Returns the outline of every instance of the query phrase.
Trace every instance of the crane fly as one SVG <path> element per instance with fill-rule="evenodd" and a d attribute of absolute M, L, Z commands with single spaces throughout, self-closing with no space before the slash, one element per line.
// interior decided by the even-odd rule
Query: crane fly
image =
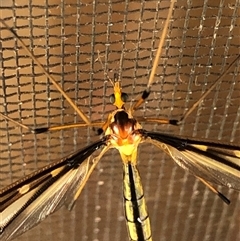
<path fill-rule="evenodd" d="M 80 116 L 84 122 L 70 125 L 50 127 L 33 129 L 1 113 L 1 117 L 32 133 L 37 134 L 69 128 L 92 126 L 100 126 L 97 133 L 103 137 L 94 143 L 36 171 L 14 183 L 0 190 L 0 237 L 2 241 L 13 239 L 31 228 L 65 204 L 70 211 L 73 207 L 75 202 L 79 196 L 90 175 L 104 154 L 111 148 L 116 148 L 120 154 L 123 166 L 123 186 L 125 214 L 129 240 L 137 241 L 152 241 L 152 235 L 150 222 L 140 177 L 137 166 L 137 152 L 139 144 L 144 143 L 153 144 L 171 157 L 177 164 L 191 173 L 222 199 L 225 203 L 230 204 L 229 200 L 210 183 L 220 184 L 240 191 L 240 146 L 225 143 L 202 140 L 149 131 L 142 128 L 139 122 L 176 125 L 180 124 L 219 82 L 235 63 L 239 60 L 240 56 L 233 60 L 226 70 L 192 108 L 179 120 L 170 120 L 151 118 L 134 118 L 134 111 L 148 98 L 161 51 L 168 27 L 175 1 L 172 1 L 166 21 L 147 88 L 143 92 L 141 98 L 128 110 L 125 105 L 129 96 L 121 90 L 121 84 L 116 74 L 111 82 L 113 89 L 113 93 L 110 97 L 110 101 L 116 108 L 107 118 L 105 122 L 91 123 L 87 116 L 76 106 L 30 51 L 14 30 L 9 27 L 4 20 L 0 20 L 3 26 L 12 33 L 39 67 Z M 96 157 L 92 157 L 96 150 L 100 150 L 100 154 Z"/>

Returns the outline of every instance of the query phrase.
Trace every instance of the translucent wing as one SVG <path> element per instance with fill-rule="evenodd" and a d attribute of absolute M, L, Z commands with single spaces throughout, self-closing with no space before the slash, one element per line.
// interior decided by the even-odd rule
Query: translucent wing
<path fill-rule="evenodd" d="M 150 138 L 146 140 L 152 143 L 162 149 L 174 159 L 178 165 L 187 170 L 191 173 L 196 176 L 214 183 L 226 186 L 233 189 L 240 190 L 240 147 L 235 145 L 231 145 L 223 143 L 212 142 L 201 140 L 189 139 L 185 139 L 177 136 L 173 136 L 165 134 L 160 133 L 148 132 L 144 133 Z"/>
<path fill-rule="evenodd" d="M 3 241 L 12 239 L 34 226 L 59 208 L 64 204 L 70 206 L 74 203 L 75 193 L 80 187 L 80 186 L 85 184 L 85 180 L 89 167 L 89 159 L 95 150 L 96 150 L 105 144 L 106 138 L 103 139 L 87 147 L 82 150 L 72 154 L 58 162 L 49 165 L 6 188 L 0 191 L 0 240 Z"/>

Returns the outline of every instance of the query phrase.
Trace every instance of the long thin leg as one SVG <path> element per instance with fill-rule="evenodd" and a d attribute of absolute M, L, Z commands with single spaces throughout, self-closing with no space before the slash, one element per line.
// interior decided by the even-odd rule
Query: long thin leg
<path fill-rule="evenodd" d="M 27 126 L 14 120 L 11 118 L 5 115 L 0 112 L 0 116 L 9 121 L 20 127 L 22 127 L 24 129 L 28 130 L 30 132 L 34 133 L 34 130 Z"/>
<path fill-rule="evenodd" d="M 76 123 L 63 125 L 59 126 L 45 127 L 41 128 L 37 128 L 35 129 L 25 125 L 21 123 L 16 121 L 8 116 L 5 115 L 0 112 L 0 116 L 9 121 L 22 128 L 27 130 L 29 132 L 37 134 L 44 133 L 50 131 L 58 131 L 66 129 L 75 128 L 87 127 L 89 126 L 98 127 L 103 126 L 104 122 L 93 122 L 89 124 L 85 123 Z"/>
<path fill-rule="evenodd" d="M 153 82 L 157 67 L 158 67 L 159 60 L 161 56 L 161 53 L 163 46 L 168 30 L 169 23 L 171 18 L 176 0 L 172 0 L 170 5 L 167 18 L 162 32 L 160 36 L 160 40 L 156 55 L 154 61 L 150 76 L 148 82 L 146 90 L 144 90 L 140 99 L 133 105 L 132 110 L 131 108 L 132 113 L 136 110 L 137 110 L 140 105 L 147 99 L 150 93 L 150 89 Z"/>
<path fill-rule="evenodd" d="M 238 55 L 229 65 L 222 75 L 219 76 L 216 80 L 205 93 L 201 96 L 199 100 L 193 104 L 191 108 L 181 117 L 179 121 L 178 120 L 170 119 L 166 119 L 148 118 L 149 117 L 143 118 L 138 118 L 139 123 L 140 122 L 151 123 L 162 124 L 166 124 L 177 125 L 184 121 L 194 110 L 209 93 L 221 82 L 224 77 L 230 70 L 239 59 L 240 61 L 240 55 Z"/>
<path fill-rule="evenodd" d="M 197 176 L 196 176 L 201 182 L 207 186 L 210 190 L 221 198 L 225 203 L 229 205 L 230 204 L 230 200 L 221 193 L 209 183 L 203 179 Z"/>
<path fill-rule="evenodd" d="M 222 75 L 219 76 L 216 80 L 205 93 L 201 96 L 199 100 L 193 104 L 191 108 L 182 116 L 179 122 L 181 122 L 185 120 L 194 110 L 209 93 L 221 82 L 224 77 L 229 71 L 233 66 L 240 58 L 240 55 L 238 55 L 227 68 Z"/>
<path fill-rule="evenodd" d="M 78 114 L 86 124 L 90 124 L 91 123 L 87 116 L 80 110 L 68 96 L 64 91 L 58 84 L 54 78 L 44 69 L 42 65 L 39 61 L 34 55 L 28 48 L 26 45 L 12 28 L 9 26 L 7 24 L 4 20 L 0 18 L 0 21 L 2 24 L 4 26 L 14 35 L 21 44 L 23 48 L 24 48 L 26 52 L 34 61 L 43 73 L 49 78 L 52 83 L 56 88 L 64 97 L 72 107 Z"/>
<path fill-rule="evenodd" d="M 102 157 L 111 147 L 111 146 L 107 145 L 109 146 L 105 146 L 97 157 L 96 157 L 91 161 L 91 157 L 89 157 L 88 161 L 88 165 L 90 161 L 92 162 L 92 164 L 89 170 L 82 183 L 80 187 L 76 193 L 74 197 L 74 200 L 68 205 L 68 209 L 70 210 L 72 209 L 74 205 L 76 200 L 77 200 L 83 189 L 91 174 Z"/>
<path fill-rule="evenodd" d="M 170 119 L 162 119 L 147 117 L 137 117 L 136 120 L 137 118 L 138 122 L 150 123 L 163 124 L 178 125 L 178 120 Z"/>
<path fill-rule="evenodd" d="M 167 31 L 172 14 L 174 6 L 175 0 L 172 0 L 171 3 L 166 21 L 164 27 L 163 31 L 160 37 L 161 40 L 160 40 L 158 48 L 154 62 L 153 67 L 151 72 L 146 90 L 143 91 L 141 98 L 137 101 L 135 103 L 131 109 L 132 113 L 139 108 L 139 107 L 148 97 L 150 93 L 150 89 L 152 84 L 154 80 L 154 76 L 158 65 L 159 59 L 161 56 L 161 52 L 167 32 Z M 192 107 L 181 117 L 179 121 L 177 120 L 160 119 L 152 118 L 144 118 L 138 121 L 157 123 L 160 124 L 168 124 L 177 125 L 184 121 L 194 110 L 209 93 L 218 85 L 236 62 L 240 59 L 240 55 L 238 55 L 227 68 L 222 75 L 217 78 L 217 79 L 210 87 L 200 98 L 196 103 L 194 103 Z"/>

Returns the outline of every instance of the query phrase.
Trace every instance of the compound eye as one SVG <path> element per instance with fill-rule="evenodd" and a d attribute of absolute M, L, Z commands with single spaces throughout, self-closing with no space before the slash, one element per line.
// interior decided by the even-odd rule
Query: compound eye
<path fill-rule="evenodd" d="M 128 94 L 127 94 L 123 92 L 121 95 L 121 99 L 124 103 L 127 102 L 128 98 Z"/>
<path fill-rule="evenodd" d="M 110 103 L 113 104 L 115 103 L 115 96 L 116 95 L 112 94 L 110 96 Z"/>

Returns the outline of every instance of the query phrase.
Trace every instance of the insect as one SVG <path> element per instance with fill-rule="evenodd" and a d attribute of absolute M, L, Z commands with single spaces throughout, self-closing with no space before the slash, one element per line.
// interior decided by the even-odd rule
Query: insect
<path fill-rule="evenodd" d="M 55 163 L 49 165 L 14 184 L 5 188 L 0 192 L 1 208 L 1 240 L 7 240 L 15 237 L 33 226 L 65 203 L 69 209 L 71 209 L 82 190 L 90 175 L 101 158 L 108 149 L 113 148 L 118 149 L 123 160 L 124 176 L 124 188 L 125 210 L 129 235 L 129 239 L 134 240 L 151 240 L 151 230 L 149 218 L 144 198 L 139 174 L 137 168 L 137 147 L 142 142 L 150 143 L 158 147 L 173 158 L 180 166 L 188 170 L 207 186 L 225 202 L 229 203 L 228 199 L 214 188 L 207 180 L 239 190 L 239 156 L 240 148 L 239 146 L 192 139 L 188 139 L 176 136 L 153 132 L 144 130 L 138 122 L 141 121 L 170 124 L 178 124 L 177 120 L 160 120 L 147 118 L 138 120 L 133 117 L 134 112 L 148 96 L 150 91 L 151 80 L 147 89 L 143 92 L 142 97 L 130 110 L 125 109 L 125 103 L 127 99 L 127 95 L 122 92 L 120 84 L 116 76 L 112 84 L 114 90 L 111 99 L 113 105 L 116 106 L 116 110 L 110 114 L 105 123 L 100 123 L 99 134 L 104 133 L 104 136 L 98 141 L 78 151 Z M 23 128 L 39 133 L 61 128 L 62 127 L 46 128 L 41 128 L 33 130 L 26 126 L 20 123 L 15 123 Z M 78 124 L 79 128 L 91 124 L 82 111 L 76 108 L 76 110 L 85 122 L 84 124 Z M 100 155 L 93 159 L 92 155 L 94 151 L 103 147 Z M 14 123 L 14 120 L 2 114 L 2 117 Z M 232 67 L 239 57 L 229 65 L 228 70 Z M 60 87 L 56 86 L 63 95 L 68 98 Z M 216 84 L 208 90 L 210 91 L 214 88 Z M 190 110 L 184 118 L 192 111 Z M 171 10 L 168 15 L 171 16 Z M 200 100 L 206 96 L 206 93 Z"/>

